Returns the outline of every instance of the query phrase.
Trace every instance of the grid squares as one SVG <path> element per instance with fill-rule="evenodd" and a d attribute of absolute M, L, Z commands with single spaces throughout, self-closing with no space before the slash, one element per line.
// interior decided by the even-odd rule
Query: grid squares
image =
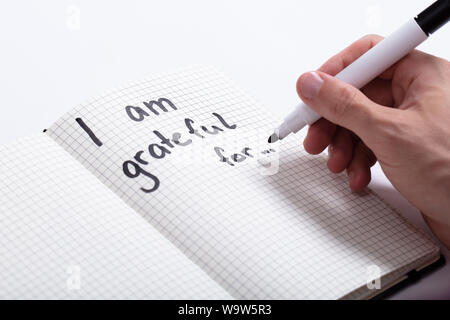
<path fill-rule="evenodd" d="M 49 137 L 40 135 L 21 139 L 9 146 L 0 147 L 0 162 L 3 169 L 0 173 L 0 255 L 0 299 L 203 299 L 229 299 L 233 298 L 185 256 L 156 230 L 127 205 Z M 80 271 L 80 284 L 74 288 L 67 285 L 71 275 L 66 272 L 70 266 L 77 266 Z"/>
<path fill-rule="evenodd" d="M 345 177 L 327 172 L 323 156 L 311 157 L 299 146 L 302 134 L 282 141 L 277 147 L 280 158 L 280 170 L 275 176 L 262 176 L 255 161 L 233 167 L 219 161 L 213 150 L 213 146 L 220 146 L 227 151 L 236 152 L 247 146 L 257 149 L 265 148 L 262 142 L 279 122 L 277 118 L 265 112 L 263 108 L 239 89 L 225 76 L 210 67 L 192 67 L 180 71 L 140 81 L 93 99 L 65 115 L 47 131 L 49 135 L 200 267 L 234 297 L 250 299 L 342 298 L 354 291 L 354 297 L 363 297 L 368 293 L 363 290 L 367 277 L 367 267 L 374 264 L 379 266 L 385 279 L 398 277 L 398 273 L 413 269 L 438 254 L 437 247 L 421 232 L 414 228 L 369 190 L 363 195 L 354 195 L 348 189 Z M 138 190 L 148 182 L 145 178 L 129 179 L 122 172 L 121 166 L 124 161 L 131 160 L 138 150 L 145 150 L 148 144 L 158 142 L 152 132 L 155 128 L 169 136 L 174 132 L 181 132 L 183 137 L 187 137 L 183 123 L 185 116 L 193 119 L 198 126 L 216 124 L 211 112 L 219 112 L 227 121 L 237 123 L 237 128 L 201 140 L 191 135 L 192 145 L 178 149 L 162 160 L 150 159 L 147 169 L 158 176 L 161 182 L 160 188 L 149 195 Z M 123 109 L 128 105 L 142 105 L 143 101 L 155 100 L 162 97 L 168 98 L 177 105 L 178 110 L 149 117 L 138 123 L 127 118 Z M 93 124 L 92 129 L 105 144 L 100 148 L 92 143 L 74 121 L 79 116 Z M 181 154 L 190 152 L 194 155 L 204 150 L 204 157 L 187 165 L 176 160 Z"/>

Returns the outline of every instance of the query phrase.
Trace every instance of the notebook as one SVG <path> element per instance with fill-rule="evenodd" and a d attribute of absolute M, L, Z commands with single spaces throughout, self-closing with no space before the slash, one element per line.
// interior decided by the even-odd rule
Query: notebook
<path fill-rule="evenodd" d="M 326 170 L 326 156 L 309 156 L 302 148 L 303 131 L 273 145 L 267 144 L 267 138 L 280 121 L 240 89 L 226 76 L 212 67 L 195 66 L 130 84 L 92 99 L 68 112 L 42 134 L 25 138 L 1 148 L 0 199 L 1 231 L 0 298 L 100 299 L 104 298 L 193 299 L 365 299 L 376 295 L 404 278 L 408 272 L 422 268 L 439 259 L 439 249 L 422 231 L 415 228 L 370 190 L 356 195 L 349 190 L 345 175 L 333 175 Z"/>

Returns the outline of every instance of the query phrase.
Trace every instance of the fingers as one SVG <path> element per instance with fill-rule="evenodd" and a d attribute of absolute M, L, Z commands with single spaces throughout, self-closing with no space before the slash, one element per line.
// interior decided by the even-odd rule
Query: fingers
<path fill-rule="evenodd" d="M 353 153 L 353 157 L 347 169 L 349 179 L 349 183 L 350 187 L 354 192 L 358 192 L 365 188 L 369 183 L 371 179 L 371 173 L 370 168 L 376 163 L 376 158 L 370 149 L 369 150 L 362 141 L 358 141 L 360 142 L 355 146 Z"/>
<path fill-rule="evenodd" d="M 309 153 L 315 155 L 321 153 L 331 142 L 334 135 L 336 129 L 336 125 L 323 118 L 315 123 L 309 127 L 308 133 L 303 143 L 305 150 Z"/>
<path fill-rule="evenodd" d="M 352 44 L 331 58 L 321 66 L 318 70 L 331 75 L 334 76 L 342 70 L 353 62 L 383 39 L 383 37 L 376 35 L 367 35 Z"/>
<path fill-rule="evenodd" d="M 317 70 L 333 76 L 337 74 L 385 38 L 381 36 L 377 35 L 366 35 L 343 50 L 331 58 Z M 395 69 L 397 65 L 394 65 L 379 75 L 379 77 L 367 85 L 369 87 L 368 92 L 362 90 L 369 98 L 380 104 L 387 106 L 392 106 L 393 102 L 391 86 L 391 82 L 387 80 L 391 80 L 394 74 Z M 380 91 L 382 99 L 377 99 L 380 95 Z"/>
<path fill-rule="evenodd" d="M 319 154 L 329 145 L 329 158 L 327 165 L 331 172 L 338 173 L 347 169 L 351 189 L 356 192 L 360 191 L 367 186 L 371 178 L 370 168 L 375 164 L 376 158 L 372 152 L 355 134 L 363 139 L 377 134 L 379 120 L 385 111 L 382 106 L 393 107 L 396 100 L 392 93 L 392 81 L 397 65 L 391 67 L 374 80 L 364 87 L 361 91 L 333 77 L 383 39 L 380 35 L 368 35 L 357 41 L 330 59 L 315 72 L 302 75 L 297 82 L 297 90 L 301 99 L 324 118 L 312 125 L 304 142 L 305 151 L 314 154 Z"/>
<path fill-rule="evenodd" d="M 369 183 L 371 179 L 371 173 L 370 168 L 375 164 L 377 159 L 371 150 L 349 130 L 340 127 L 332 129 L 332 124 L 328 122 L 323 121 L 318 125 L 313 128 L 315 129 L 310 130 L 304 144 L 312 143 L 310 148 L 315 148 L 313 152 L 306 150 L 312 154 L 317 154 L 323 151 L 325 147 L 326 141 L 330 141 L 329 148 L 329 158 L 327 164 L 329 170 L 334 173 L 340 173 L 346 169 L 348 174 L 350 187 L 354 192 L 358 192 L 364 189 Z M 333 136 L 329 137 L 332 131 L 335 131 Z M 318 143 L 315 146 L 314 142 Z"/>
<path fill-rule="evenodd" d="M 334 173 L 340 173 L 346 169 L 349 177 L 349 185 L 353 192 L 358 192 L 364 189 L 369 183 L 371 179 L 371 175 L 370 168 L 375 164 L 377 159 L 370 149 L 350 131 L 342 127 L 338 127 L 324 119 L 322 119 L 311 126 L 304 143 L 306 151 L 312 154 L 320 154 L 329 144 L 329 158 L 327 164 L 329 170 Z"/>
<path fill-rule="evenodd" d="M 329 121 L 349 129 L 362 138 L 375 134 L 378 129 L 376 124 L 383 107 L 375 103 L 369 99 L 359 90 L 351 86 L 340 80 L 321 72 L 310 72 L 301 76 L 297 84 L 297 90 L 301 99 L 310 107 Z"/>
<path fill-rule="evenodd" d="M 343 128 L 338 128 L 331 144 L 329 148 L 329 159 L 327 163 L 329 170 L 334 173 L 339 173 L 345 170 L 349 165 L 352 159 L 353 155 L 353 138 L 351 132 Z"/>

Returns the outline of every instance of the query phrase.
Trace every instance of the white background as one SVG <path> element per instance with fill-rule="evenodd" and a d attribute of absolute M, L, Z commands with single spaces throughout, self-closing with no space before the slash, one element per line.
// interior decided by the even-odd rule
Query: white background
<path fill-rule="evenodd" d="M 0 143 L 7 143 L 18 137 L 38 132 L 49 126 L 66 111 L 92 96 L 130 81 L 191 64 L 208 64 L 215 65 L 234 78 L 237 83 L 268 108 L 281 114 L 289 111 L 299 100 L 295 90 L 296 79 L 303 72 L 315 69 L 328 58 L 365 34 L 376 33 L 386 36 L 430 4 L 430 0 L 375 1 L 349 0 L 338 1 L 324 0 L 305 1 L 299 0 L 246 1 L 242 0 L 210 1 L 96 1 L 31 0 L 27 1 L 3 1 L 0 5 L 0 92 L 1 98 Z M 450 264 L 414 284 L 397 292 L 392 298 L 450 298 Z M 419 213 L 389 185 L 379 167 L 375 167 L 372 187 L 412 222 L 427 230 Z M 419 48 L 450 60 L 450 48 L 448 44 L 450 26 L 446 26 Z M 450 259 L 448 250 L 443 252 Z"/>

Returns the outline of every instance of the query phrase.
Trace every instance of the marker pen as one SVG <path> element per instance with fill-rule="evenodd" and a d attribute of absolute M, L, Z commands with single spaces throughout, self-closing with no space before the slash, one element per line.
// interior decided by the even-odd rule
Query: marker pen
<path fill-rule="evenodd" d="M 450 0 L 438 0 L 422 12 L 416 17 L 410 20 L 393 33 L 364 54 L 340 72 L 335 77 L 359 89 L 363 87 L 402 58 L 427 39 L 429 35 L 433 33 L 448 22 L 450 18 Z M 304 127 L 312 124 L 322 117 L 305 104 L 301 103 L 285 118 L 283 123 L 276 129 L 274 134 L 269 137 L 269 143 L 273 143 L 286 137 L 291 133 L 296 133 Z"/>

